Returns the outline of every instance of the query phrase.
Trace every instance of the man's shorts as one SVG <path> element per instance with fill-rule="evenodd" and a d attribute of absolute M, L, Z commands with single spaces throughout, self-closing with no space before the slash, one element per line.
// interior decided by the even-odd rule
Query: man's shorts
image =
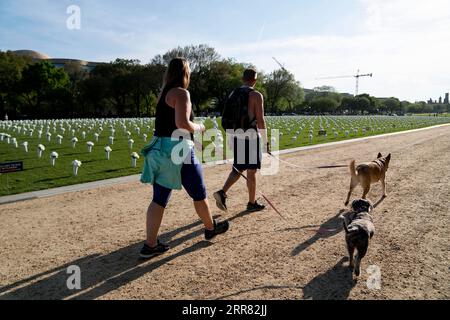
<path fill-rule="evenodd" d="M 234 137 L 233 143 L 234 159 L 234 167 L 239 171 L 253 170 L 257 170 L 261 169 L 262 153 L 259 135 L 256 139 L 252 139 L 248 137 L 244 139 L 238 137 Z"/>

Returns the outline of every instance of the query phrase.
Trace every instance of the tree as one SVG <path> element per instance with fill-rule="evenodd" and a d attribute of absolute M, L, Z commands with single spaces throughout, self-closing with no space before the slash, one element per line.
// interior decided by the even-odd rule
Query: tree
<path fill-rule="evenodd" d="M 394 113 L 400 111 L 401 111 L 401 104 L 398 98 L 389 98 L 387 99 L 382 99 L 381 102 L 381 109 L 383 112 L 390 113 Z"/>
<path fill-rule="evenodd" d="M 431 107 L 429 108 L 430 112 L 432 107 L 428 105 L 424 102 L 415 102 L 417 103 L 408 104 L 406 108 L 406 112 L 408 113 L 415 114 L 420 114 L 427 113 L 427 106 Z"/>
<path fill-rule="evenodd" d="M 305 96 L 304 91 L 299 82 L 294 83 L 296 84 L 291 84 L 289 89 L 288 89 L 286 93 L 285 98 L 288 103 L 290 111 L 296 111 L 300 110 L 301 106 L 305 99 Z"/>
<path fill-rule="evenodd" d="M 204 44 L 194 46 L 194 45 L 182 47 L 178 47 L 167 52 L 163 55 L 158 55 L 153 58 L 152 64 L 159 65 L 165 65 L 167 66 L 172 59 L 178 57 L 183 57 L 187 59 L 190 65 L 191 71 L 191 80 L 190 87 L 191 99 L 195 111 L 200 112 L 203 104 L 204 104 L 211 99 L 207 91 L 207 84 L 206 79 L 208 76 L 210 65 L 220 59 L 220 56 L 215 49 Z"/>
<path fill-rule="evenodd" d="M 348 111 L 348 113 L 352 114 L 356 114 L 363 113 L 369 109 L 371 104 L 370 100 L 369 99 L 365 97 L 358 96 L 356 97 L 344 97 L 342 101 L 341 106 L 340 108 L 342 112 Z"/>
<path fill-rule="evenodd" d="M 132 73 L 132 69 L 139 65 L 140 61 L 138 60 L 117 59 L 113 62 L 108 64 L 102 64 L 96 67 L 92 73 L 93 77 L 99 78 L 99 81 L 102 81 L 107 89 L 106 98 L 114 107 L 115 111 L 119 117 L 125 117 L 129 111 L 129 106 L 127 102 L 133 89 L 130 80 L 130 74 Z"/>
<path fill-rule="evenodd" d="M 366 111 L 370 109 L 371 103 L 369 99 L 365 97 L 356 97 L 354 100 L 354 110 L 361 112 L 359 113 L 363 113 Z"/>
<path fill-rule="evenodd" d="M 314 90 L 316 91 L 309 91 L 305 98 L 306 105 L 309 106 L 310 111 L 317 113 L 336 113 L 341 105 L 342 99 L 343 99 L 342 95 L 336 92 L 330 91 L 320 91 Z M 322 86 L 318 88 L 323 88 Z M 331 99 L 333 102 L 332 104 Z"/>
<path fill-rule="evenodd" d="M 102 77 L 92 76 L 80 83 L 78 87 L 79 89 L 79 93 L 76 100 L 77 102 L 77 107 L 74 111 L 73 117 L 77 115 L 85 117 L 91 116 L 102 117 L 109 115 L 113 113 L 113 108 L 108 97 L 110 91 L 109 88 L 109 83 Z"/>
<path fill-rule="evenodd" d="M 45 61 L 29 65 L 23 70 L 21 82 L 22 96 L 26 105 L 27 105 L 29 114 L 36 118 L 42 117 L 46 115 L 44 110 L 42 108 L 43 104 L 50 102 L 50 105 L 54 105 L 52 98 L 55 95 L 63 96 L 62 91 L 66 90 L 70 91 L 70 82 L 69 77 L 65 71 L 57 68 L 48 62 Z M 47 114 L 52 114 L 53 112 L 50 108 Z"/>
<path fill-rule="evenodd" d="M 158 95 L 160 92 L 162 88 L 164 75 L 166 71 L 166 66 L 161 64 L 156 64 L 150 63 L 145 66 L 147 75 L 147 79 L 148 83 L 150 89 L 153 94 Z"/>
<path fill-rule="evenodd" d="M 63 95 L 67 105 L 71 109 L 62 110 L 58 112 L 61 114 L 63 114 L 69 117 L 76 115 L 77 102 L 79 101 L 80 87 L 81 83 L 89 77 L 89 72 L 84 66 L 77 62 L 68 61 L 64 66 L 64 71 L 68 74 L 70 81 L 71 86 L 70 95 L 64 94 Z M 85 100 L 80 102 L 84 105 Z"/>
<path fill-rule="evenodd" d="M 367 94 L 360 94 L 362 95 L 358 95 L 357 98 L 365 98 L 369 101 L 369 105 L 367 108 L 359 110 L 362 112 L 366 112 L 370 114 L 375 114 L 379 112 L 380 106 L 380 101 L 376 98 Z"/>
<path fill-rule="evenodd" d="M 341 104 L 343 98 L 341 94 L 336 92 L 324 91 L 310 91 L 305 97 L 306 102 L 310 102 L 316 98 L 321 97 L 326 97 L 334 100 L 340 104 Z"/>
<path fill-rule="evenodd" d="M 401 114 L 403 115 L 407 113 L 408 111 L 408 109 L 411 104 L 409 101 L 402 101 L 401 104 Z"/>
<path fill-rule="evenodd" d="M 68 75 L 70 79 L 72 86 L 74 87 L 81 81 L 86 79 L 89 75 L 89 73 L 80 63 L 68 61 L 64 66 L 64 70 Z"/>
<path fill-rule="evenodd" d="M 213 62 L 210 65 L 209 72 L 207 72 L 207 91 L 216 101 L 216 111 L 220 112 L 223 110 L 225 103 L 231 92 L 241 84 L 243 72 L 245 68 L 242 64 L 237 63 L 232 60 L 222 60 Z"/>
<path fill-rule="evenodd" d="M 147 85 L 147 91 L 143 98 L 144 98 L 145 112 L 147 116 L 151 116 L 155 115 L 157 99 L 162 88 L 164 75 L 166 70 L 166 66 L 159 64 L 151 64 L 153 63 L 145 65 L 145 71 L 144 80 Z"/>
<path fill-rule="evenodd" d="M 139 117 L 147 111 L 147 115 L 151 109 L 147 104 L 153 102 L 152 96 L 158 95 L 162 82 L 155 80 L 162 79 L 163 69 L 153 65 L 135 65 L 131 67 L 130 73 L 126 76 L 130 90 L 130 98 L 134 107 L 134 114 Z"/>
<path fill-rule="evenodd" d="M 295 86 L 299 85 L 295 80 L 294 75 L 284 69 L 279 69 L 274 71 L 266 77 L 264 84 L 266 91 L 266 99 L 268 107 L 268 112 L 277 112 L 277 106 L 281 99 L 289 95 L 289 91 Z"/>
<path fill-rule="evenodd" d="M 329 97 L 315 97 L 310 103 L 310 107 L 312 112 L 317 113 L 334 113 L 338 107 L 340 105 L 339 104 L 336 100 Z"/>
<path fill-rule="evenodd" d="M 163 55 L 158 55 L 153 58 L 152 64 L 168 65 L 170 61 L 174 58 L 178 57 L 182 57 L 186 58 L 189 62 L 191 70 L 194 73 L 200 72 L 201 68 L 207 67 L 213 62 L 220 60 L 220 56 L 215 49 L 205 44 L 201 44 L 197 46 L 193 45 L 182 47 L 178 47 L 167 52 Z"/>
<path fill-rule="evenodd" d="M 433 113 L 441 114 L 446 112 L 447 108 L 444 104 L 436 104 L 434 105 L 433 106 Z"/>
<path fill-rule="evenodd" d="M 11 118 L 21 117 L 38 118 L 46 116 L 70 117 L 151 116 L 155 114 L 155 106 L 163 84 L 163 76 L 171 59 L 182 55 L 189 60 L 192 71 L 190 89 L 193 108 L 197 113 L 206 110 L 220 111 L 232 90 L 240 86 L 244 69 L 255 66 L 230 59 L 221 59 L 215 49 L 206 45 L 192 45 L 173 49 L 162 55 L 155 56 L 149 64 L 142 65 L 139 60 L 118 59 L 113 62 L 100 64 L 91 72 L 78 63 L 68 62 L 63 69 L 59 69 L 47 62 L 34 63 L 30 58 L 21 57 L 9 52 L 0 52 L 0 117 L 7 111 Z M 255 89 L 261 92 L 265 98 L 267 111 L 272 113 L 289 112 L 343 113 L 347 110 L 350 114 L 383 112 L 388 113 L 418 112 L 425 113 L 449 111 L 450 106 L 430 105 L 422 103 L 410 104 L 406 101 L 400 102 L 397 98 L 380 99 L 364 94 L 356 97 L 339 94 L 333 87 L 323 86 L 310 90 L 304 90 L 292 74 L 283 68 L 266 75 L 260 73 Z"/>
<path fill-rule="evenodd" d="M 20 83 L 22 76 L 23 69 L 29 64 L 31 63 L 31 59 L 26 57 L 18 56 L 10 52 L 0 52 L 0 116 L 3 117 L 5 113 L 9 114 L 10 119 L 16 118 L 18 114 L 22 113 L 20 109 L 20 103 L 18 98 Z"/>

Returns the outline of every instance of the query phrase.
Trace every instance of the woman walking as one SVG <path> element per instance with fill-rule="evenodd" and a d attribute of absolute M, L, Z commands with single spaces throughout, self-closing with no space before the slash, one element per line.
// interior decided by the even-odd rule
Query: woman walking
<path fill-rule="evenodd" d="M 193 134 L 197 132 L 203 133 L 206 129 L 203 125 L 195 124 L 188 88 L 190 80 L 190 69 L 187 60 L 183 58 L 175 58 L 170 63 L 165 78 L 163 90 L 157 104 L 155 128 L 155 134 L 153 140 L 142 152 L 145 157 L 145 163 L 141 179 L 142 183 L 153 183 L 153 200 L 148 209 L 146 226 L 147 230 L 147 239 L 140 253 L 141 258 L 148 259 L 161 254 L 169 250 L 169 246 L 160 242 L 158 236 L 164 212 L 173 190 L 180 190 L 183 186 L 194 202 L 195 210 L 205 226 L 205 238 L 209 240 L 228 231 L 229 222 L 218 222 L 213 220 L 207 197 L 203 174 L 202 166 L 196 158 L 194 151 Z M 181 145 L 188 152 L 186 161 L 180 164 L 172 160 L 172 150 L 177 146 L 177 151 Z M 190 133 L 182 139 L 172 139 L 173 134 L 181 130 Z"/>

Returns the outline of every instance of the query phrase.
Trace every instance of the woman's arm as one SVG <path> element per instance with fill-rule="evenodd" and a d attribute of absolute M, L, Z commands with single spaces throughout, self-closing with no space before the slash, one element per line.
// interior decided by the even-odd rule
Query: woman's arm
<path fill-rule="evenodd" d="M 183 89 L 174 89 L 173 96 L 173 100 L 171 99 L 174 103 L 175 113 L 175 120 L 177 128 L 186 130 L 191 133 L 198 132 L 204 132 L 206 128 L 202 125 L 196 124 L 189 120 L 191 115 L 192 109 L 191 101 L 190 99 L 190 95 L 188 91 Z"/>

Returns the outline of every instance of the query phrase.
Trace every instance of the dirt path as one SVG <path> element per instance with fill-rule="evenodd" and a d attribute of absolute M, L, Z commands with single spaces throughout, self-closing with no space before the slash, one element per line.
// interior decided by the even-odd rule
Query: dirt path
<path fill-rule="evenodd" d="M 242 212 L 247 201 L 245 185 L 241 180 L 230 193 L 230 213 L 222 217 L 231 220 L 231 232 L 211 243 L 203 241 L 202 230 L 189 200 L 183 192 L 175 192 L 162 226 L 163 240 L 171 243 L 173 249 L 165 255 L 144 263 L 136 260 L 144 234 L 144 214 L 151 198 L 151 187 L 132 183 L 0 206 L 0 299 L 30 298 L 35 299 L 97 298 L 102 299 L 402 299 L 450 299 L 449 251 L 450 189 L 450 126 L 436 129 L 292 154 L 281 158 L 298 165 L 313 166 L 345 164 L 353 157 L 359 162 L 373 159 L 379 151 L 394 154 L 388 176 L 388 197 L 374 212 L 376 234 L 363 263 L 364 271 L 358 283 L 353 281 L 347 266 L 345 245 L 340 220 L 336 217 L 342 209 L 349 182 L 348 168 L 318 169 L 302 171 L 282 165 L 279 176 L 260 178 L 261 188 L 280 210 L 290 218 L 285 222 L 272 210 L 254 214 Z M 230 169 L 226 166 L 205 169 L 209 193 L 220 188 Z M 82 270 L 82 290 L 74 293 L 66 288 L 66 267 L 77 264 Z M 382 290 L 369 290 L 366 285 L 369 274 L 365 271 L 369 265 L 376 265 L 381 269 Z M 368 198 L 375 201 L 379 198 L 381 187 L 376 184 Z M 328 233 L 316 232 L 320 227 L 336 231 Z"/>

